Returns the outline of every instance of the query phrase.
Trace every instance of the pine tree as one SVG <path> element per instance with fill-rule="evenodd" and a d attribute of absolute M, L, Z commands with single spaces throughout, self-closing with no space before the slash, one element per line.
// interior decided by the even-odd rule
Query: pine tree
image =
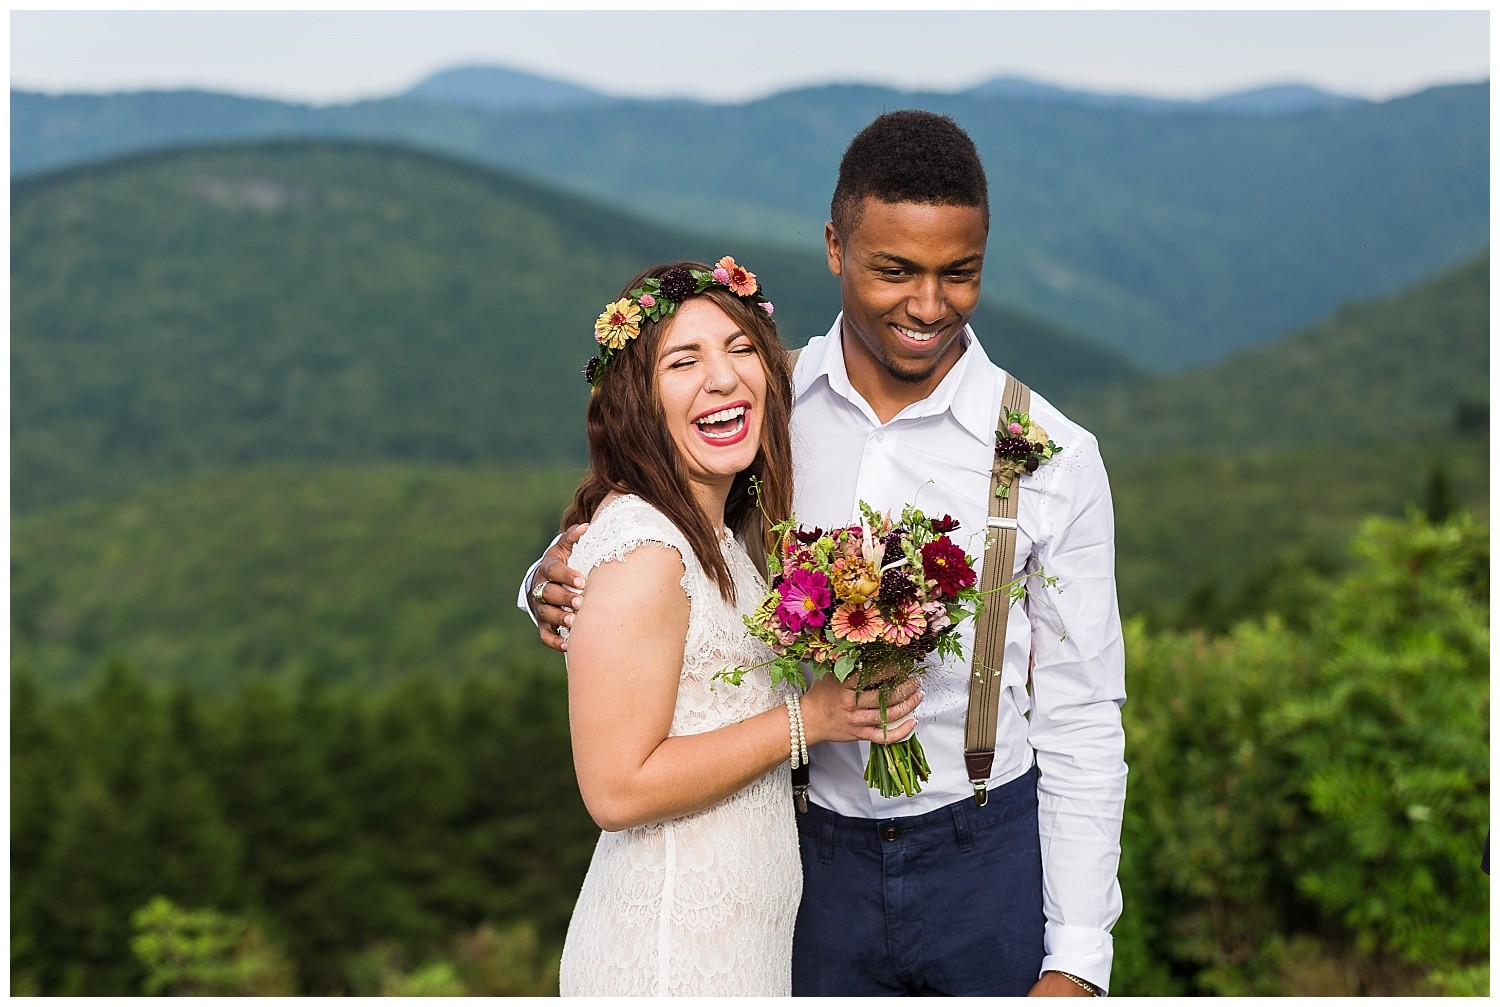
<path fill-rule="evenodd" d="M 139 989 L 143 974 L 128 949 L 129 915 L 158 893 L 206 906 L 232 901 L 239 868 L 239 846 L 202 771 L 169 742 L 162 702 L 145 688 L 132 670 L 117 664 L 112 666 L 78 712 L 69 741 L 78 763 L 75 776 L 58 793 L 58 816 L 36 871 L 36 891 L 46 896 L 33 901 L 39 984 L 48 994 L 121 995 Z"/>
<path fill-rule="evenodd" d="M 246 899 L 266 919 L 270 937 L 288 949 L 308 990 L 325 994 L 345 988 L 342 961 L 355 948 L 381 935 L 381 920 L 371 910 L 375 871 L 358 842 L 356 816 L 344 791 L 330 775 L 318 739 L 323 728 L 283 687 L 263 680 L 251 680 L 221 706 L 213 742 L 213 772 L 226 809 L 245 844 Z"/>

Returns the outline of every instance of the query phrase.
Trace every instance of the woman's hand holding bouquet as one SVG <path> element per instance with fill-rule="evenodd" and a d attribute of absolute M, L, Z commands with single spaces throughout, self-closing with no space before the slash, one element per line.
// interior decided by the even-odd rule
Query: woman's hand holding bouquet
<path fill-rule="evenodd" d="M 916 718 L 912 716 L 922 697 L 917 678 L 912 678 L 890 687 L 884 709 L 858 709 L 858 692 L 841 683 L 831 675 L 822 675 L 814 680 L 802 697 L 801 710 L 809 746 L 825 741 L 867 741 L 880 744 L 888 744 L 905 740 L 916 731 Z"/>

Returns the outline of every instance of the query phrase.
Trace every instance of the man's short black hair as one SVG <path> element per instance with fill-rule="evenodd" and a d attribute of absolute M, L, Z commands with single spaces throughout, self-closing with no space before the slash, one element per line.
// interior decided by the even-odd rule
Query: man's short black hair
<path fill-rule="evenodd" d="M 986 176 L 976 148 L 970 137 L 952 118 L 921 110 L 905 109 L 882 114 L 855 136 L 843 156 L 831 205 L 831 218 L 837 232 L 847 236 L 858 225 L 861 208 L 867 196 L 886 202 L 910 202 L 940 205 L 973 206 L 982 208 L 987 229 L 989 216 Z"/>

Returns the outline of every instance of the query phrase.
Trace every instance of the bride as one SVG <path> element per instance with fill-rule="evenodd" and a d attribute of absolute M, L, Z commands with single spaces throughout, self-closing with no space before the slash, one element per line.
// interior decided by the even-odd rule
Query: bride
<path fill-rule="evenodd" d="M 599 352 L 585 372 L 594 389 L 586 414 L 591 464 L 562 523 L 591 522 L 573 550 L 573 566 L 587 578 L 587 605 L 576 608 L 567 645 L 570 726 L 577 779 L 586 808 L 603 830 L 569 926 L 561 967 L 562 995 L 790 995 L 790 943 L 802 884 L 788 766 L 821 740 L 899 741 L 914 730 L 915 684 L 892 699 L 888 733 L 882 736 L 876 710 L 858 708 L 852 692 L 824 675 L 799 699 L 794 690 L 773 691 L 766 666 L 751 672 L 738 687 L 714 679 L 724 669 L 760 665 L 772 654 L 746 634 L 741 618 L 757 606 L 766 586 L 736 535 L 763 535 L 760 509 L 772 523 L 790 515 L 790 371 L 765 300 L 753 275 L 726 257 L 713 267 L 690 261 L 652 268 L 634 278 L 595 323 Z"/>

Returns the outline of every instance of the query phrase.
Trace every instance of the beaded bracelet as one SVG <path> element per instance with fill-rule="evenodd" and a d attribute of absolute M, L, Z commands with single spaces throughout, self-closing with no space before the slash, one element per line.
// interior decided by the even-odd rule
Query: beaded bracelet
<path fill-rule="evenodd" d="M 793 769 L 809 762 L 804 725 L 800 703 L 800 696 L 793 694 L 786 701 L 789 717 L 790 743 L 790 762 Z"/>
<path fill-rule="evenodd" d="M 796 696 L 786 696 L 786 727 L 792 736 L 792 766 L 793 770 L 803 763 L 798 757 L 801 753 L 796 745 L 796 716 L 799 712 L 798 707 L 802 706 L 802 701 Z"/>
<path fill-rule="evenodd" d="M 797 741 L 800 751 L 801 762 L 805 765 L 811 764 L 805 734 L 805 722 L 800 704 L 800 697 L 797 704 L 796 730 L 797 734 Z"/>
<path fill-rule="evenodd" d="M 1072 974 L 1056 970 L 1059 975 L 1071 981 L 1086 991 L 1090 996 L 1097 997 L 1101 996 L 1101 991 L 1099 987 Z"/>

